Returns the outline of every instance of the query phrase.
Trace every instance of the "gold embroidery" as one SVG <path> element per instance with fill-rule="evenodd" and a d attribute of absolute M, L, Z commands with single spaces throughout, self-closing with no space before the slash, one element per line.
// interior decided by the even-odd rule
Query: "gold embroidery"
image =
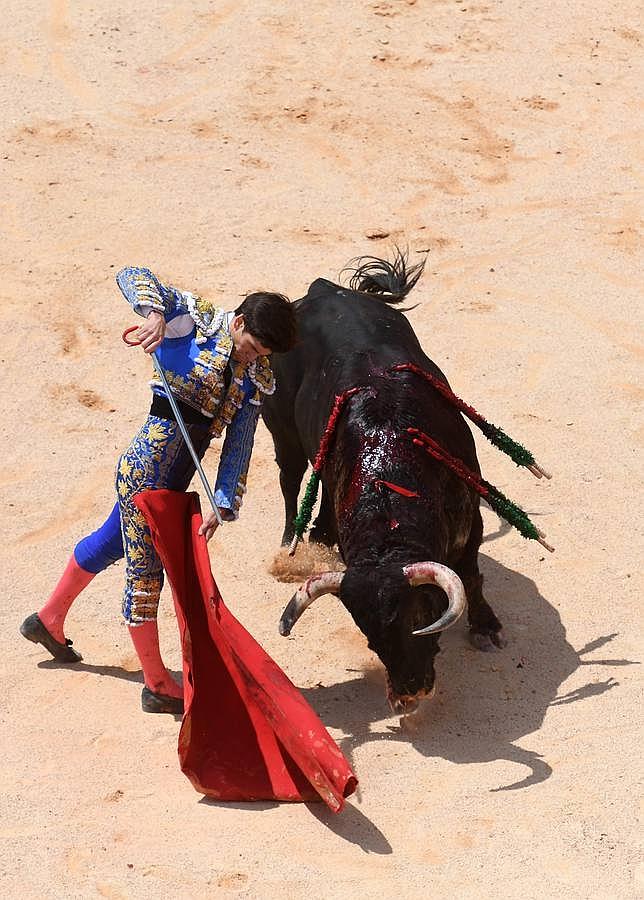
<path fill-rule="evenodd" d="M 197 296 L 195 301 L 195 305 L 197 310 L 202 316 L 208 313 L 213 314 L 216 308 L 214 304 L 210 301 L 201 297 Z"/>
<path fill-rule="evenodd" d="M 232 338 L 225 331 L 218 335 L 215 347 L 201 349 L 196 358 L 192 370 L 185 377 L 166 368 L 165 372 L 168 383 L 174 394 L 189 405 L 213 417 L 217 415 L 223 399 L 224 383 L 224 375 L 233 345 Z M 155 378 L 151 384 L 161 386 Z"/>
<path fill-rule="evenodd" d="M 236 378 L 233 377 L 227 394 L 214 419 L 210 430 L 213 435 L 220 437 L 225 427 L 231 423 L 238 410 L 243 404 L 245 393 L 237 382 Z"/>
<path fill-rule="evenodd" d="M 148 429 L 147 435 L 149 440 L 156 442 L 165 441 L 167 440 L 167 435 L 164 429 L 159 425 L 152 424 Z"/>
<path fill-rule="evenodd" d="M 207 338 L 212 336 L 220 330 L 226 314 L 224 310 L 216 306 L 210 301 L 188 292 L 182 292 L 182 296 L 189 312 L 198 329 L 199 334 L 197 339 L 197 343 L 201 343 Z"/>
<path fill-rule="evenodd" d="M 255 388 L 247 402 L 260 406 L 263 394 L 271 394 L 276 386 L 268 357 L 259 357 L 253 364 L 247 366 L 234 360 L 231 382 L 228 391 L 224 394 L 226 368 L 229 363 L 234 344 L 231 335 L 222 327 L 214 340 L 208 340 L 209 346 L 200 350 L 189 373 L 184 376 L 167 369 L 165 373 L 170 388 L 177 397 L 189 405 L 212 417 L 211 433 L 219 438 L 244 403 L 248 392 L 243 386 L 246 375 Z M 203 301 L 199 298 L 193 298 L 195 313 L 213 306 L 207 301 Z M 154 378 L 151 385 L 161 387 L 161 383 Z"/>
<path fill-rule="evenodd" d="M 248 374 L 252 382 L 262 393 L 270 395 L 274 392 L 275 388 L 274 376 L 270 364 L 270 359 L 266 356 L 260 356 L 249 368 Z"/>

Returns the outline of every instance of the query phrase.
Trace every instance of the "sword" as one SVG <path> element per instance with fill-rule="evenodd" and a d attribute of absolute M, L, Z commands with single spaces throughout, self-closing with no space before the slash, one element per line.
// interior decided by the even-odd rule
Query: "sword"
<path fill-rule="evenodd" d="M 200 461 L 196 453 L 177 403 L 168 383 L 165 373 L 155 350 L 151 354 L 155 369 L 163 385 L 178 425 L 196 468 L 207 496 L 219 525 L 223 525 L 223 520 L 216 504 L 214 496 L 208 480 Z M 127 336 L 132 332 L 137 330 L 139 326 L 132 326 L 124 331 L 122 337 L 124 342 L 129 346 L 138 346 L 141 342 L 128 340 Z"/>

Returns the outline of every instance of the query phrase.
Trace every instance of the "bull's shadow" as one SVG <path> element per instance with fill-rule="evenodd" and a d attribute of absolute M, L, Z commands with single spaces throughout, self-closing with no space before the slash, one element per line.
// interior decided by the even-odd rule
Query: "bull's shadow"
<path fill-rule="evenodd" d="M 458 625 L 441 637 L 441 652 L 436 660 L 437 695 L 423 703 L 419 712 L 399 725 L 383 723 L 382 730 L 372 732 L 370 723 L 383 721 L 389 714 L 384 692 L 384 679 L 362 675 L 344 683 L 318 687 L 303 691 L 326 725 L 343 730 L 342 749 L 350 758 L 357 746 L 383 737 L 410 742 L 422 755 L 442 757 L 456 763 L 482 763 L 504 758 L 528 769 L 526 776 L 511 784 L 500 785 L 496 790 L 518 789 L 546 780 L 553 770 L 537 751 L 524 749 L 516 743 L 539 729 L 549 707 L 585 699 L 619 685 L 611 677 L 605 682 L 594 682 L 560 697 L 560 686 L 584 661 L 580 657 L 610 641 L 615 635 L 598 638 L 578 652 L 569 644 L 558 612 L 545 600 L 531 580 L 480 553 L 480 566 L 485 578 L 485 595 L 503 623 L 508 645 L 504 650 L 485 654 L 470 647 L 464 629 Z M 630 664 L 628 660 L 588 660 L 587 663 L 620 666 Z M 538 747 L 538 735 L 529 741 Z"/>

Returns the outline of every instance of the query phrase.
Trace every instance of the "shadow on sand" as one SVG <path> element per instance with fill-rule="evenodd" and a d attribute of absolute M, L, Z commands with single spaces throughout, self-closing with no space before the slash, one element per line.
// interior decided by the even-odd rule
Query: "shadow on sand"
<path fill-rule="evenodd" d="M 433 700 L 426 701 L 415 715 L 400 720 L 400 725 L 385 726 L 388 739 L 409 742 L 425 757 L 440 757 L 455 763 L 482 763 L 505 759 L 527 769 L 525 776 L 512 784 L 500 785 L 493 790 L 519 789 L 544 781 L 553 773 L 549 763 L 535 751 L 523 749 L 517 742 L 539 730 L 549 707 L 578 701 L 598 695 L 619 685 L 612 677 L 602 682 L 592 682 L 560 696 L 559 687 L 582 665 L 624 666 L 637 663 L 616 659 L 581 659 L 587 654 L 610 642 L 616 634 L 598 637 L 578 652 L 569 644 L 558 612 L 545 600 L 531 580 L 480 553 L 480 566 L 485 578 L 485 594 L 503 624 L 509 646 L 494 653 L 480 653 L 469 646 L 462 627 L 442 635 L 442 651 L 437 660 L 437 693 Z M 351 762 L 356 747 L 383 738 L 383 731 L 372 732 L 369 723 L 381 721 L 389 714 L 384 695 L 384 680 L 361 676 L 349 681 L 302 691 L 326 725 L 343 731 L 345 736 L 339 743 Z"/>
<path fill-rule="evenodd" d="M 306 803 L 305 805 L 312 815 L 326 827 L 345 840 L 360 846 L 365 852 L 386 855 L 393 853 L 392 847 L 379 829 L 355 806 L 348 801 L 341 814 L 333 813 L 322 801 L 315 803 Z M 256 813 L 278 808 L 282 803 L 275 801 L 229 802 L 203 796 L 199 804 L 227 809 L 233 808 L 238 810 Z"/>
<path fill-rule="evenodd" d="M 59 662 L 53 659 L 49 659 L 38 662 L 38 668 L 43 669 L 50 669 L 67 668 L 76 672 L 82 672 L 100 676 L 110 677 L 122 680 L 143 684 L 143 675 L 140 670 L 134 671 L 128 671 L 120 666 L 104 665 L 95 665 L 86 663 L 82 661 L 77 663 L 69 663 Z M 173 673 L 176 677 L 177 673 Z"/>
<path fill-rule="evenodd" d="M 129 671 L 119 666 L 101 665 L 95 665 L 86 663 L 82 661 L 77 663 L 62 663 L 52 659 L 38 662 L 38 668 L 44 669 L 67 668 L 71 669 L 77 672 L 82 672 L 103 677 L 109 677 L 143 685 L 144 683 L 142 671 Z M 180 683 L 182 682 L 182 673 L 169 669 L 170 674 Z M 172 718 L 178 722 L 182 722 L 182 715 L 173 713 Z"/>
<path fill-rule="evenodd" d="M 362 674 L 350 681 L 301 690 L 327 727 L 339 729 L 346 735 L 338 743 L 351 763 L 356 748 L 373 740 L 389 739 L 411 743 L 424 757 L 440 757 L 455 763 L 482 763 L 498 760 L 508 760 L 528 769 L 524 777 L 510 785 L 500 785 L 493 790 L 519 789 L 547 780 L 553 769 L 537 752 L 524 749 L 517 744 L 524 737 L 538 731 L 548 709 L 596 696 L 620 685 L 614 678 L 589 683 L 561 695 L 560 687 L 580 666 L 593 664 L 617 667 L 638 664 L 626 659 L 582 659 L 610 642 L 617 634 L 599 636 L 577 651 L 569 644 L 559 614 L 539 592 L 533 581 L 480 553 L 479 560 L 485 579 L 485 594 L 504 625 L 508 645 L 504 650 L 488 654 L 475 651 L 467 642 L 463 628 L 457 627 L 441 637 L 442 651 L 437 660 L 437 696 L 424 703 L 417 714 L 379 731 L 371 731 L 371 722 L 380 722 L 390 714 L 384 696 L 384 678 L 374 679 Z M 379 829 L 350 802 L 341 815 L 335 815 L 321 804 L 306 804 L 312 815 L 337 835 L 371 853 L 390 854 L 393 849 Z M 114 666 L 100 666 L 82 663 L 72 665 L 75 670 L 142 683 L 142 674 Z M 278 803 L 223 803 L 204 797 L 200 802 L 209 805 L 245 809 L 256 812 L 274 808 Z M 40 668 L 54 668 L 62 665 L 52 660 L 39 662 Z"/>

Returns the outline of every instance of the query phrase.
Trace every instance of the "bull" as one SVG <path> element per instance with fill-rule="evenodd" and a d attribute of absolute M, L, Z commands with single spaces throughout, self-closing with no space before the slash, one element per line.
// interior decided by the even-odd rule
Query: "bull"
<path fill-rule="evenodd" d="M 309 540 L 337 546 L 347 569 L 311 577 L 293 597 L 280 620 L 280 632 L 286 635 L 309 604 L 324 593 L 333 594 L 342 602 L 386 668 L 388 698 L 394 712 L 410 712 L 422 697 L 433 693 L 440 632 L 453 624 L 467 607 L 470 638 L 477 649 L 490 650 L 504 645 L 502 626 L 485 598 L 477 559 L 483 533 L 478 494 L 453 471 L 415 445 L 408 434 L 411 427 L 427 434 L 475 473 L 480 473 L 473 436 L 458 410 L 412 371 L 391 369 L 398 364 L 411 363 L 446 383 L 445 375 L 424 352 L 407 318 L 394 306 L 403 302 L 422 274 L 423 263 L 409 267 L 406 255 L 397 250 L 392 262 L 370 256 L 356 261 L 347 288 L 321 278 L 312 283 L 306 296 L 295 303 L 300 339 L 294 350 L 274 358 L 277 391 L 264 401 L 262 413 L 273 438 L 285 508 L 284 545 L 293 538 L 299 490 L 309 461 L 314 461 L 337 396 L 358 386 L 337 418 L 330 452 L 321 470 L 322 500 Z"/>

